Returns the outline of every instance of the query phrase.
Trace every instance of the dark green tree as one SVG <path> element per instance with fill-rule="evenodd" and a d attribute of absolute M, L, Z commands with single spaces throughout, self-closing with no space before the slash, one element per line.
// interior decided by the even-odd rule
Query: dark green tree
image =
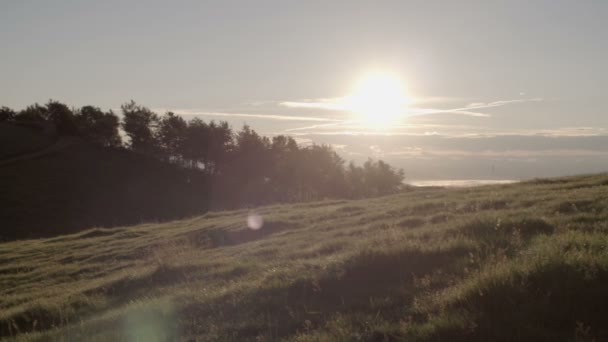
<path fill-rule="evenodd" d="M 221 121 L 217 124 L 212 120 L 208 127 L 208 135 L 209 133 L 208 141 L 205 165 L 206 170 L 211 174 L 215 175 L 222 172 L 226 162 L 230 151 L 234 150 L 233 141 L 233 132 L 227 122 Z"/>
<path fill-rule="evenodd" d="M 107 112 L 103 112 L 100 108 L 91 106 L 85 106 L 76 112 L 76 120 L 80 133 L 84 138 L 97 144 L 108 147 L 119 147 L 122 143 L 119 131 L 119 119 L 111 110 Z"/>
<path fill-rule="evenodd" d="M 16 116 L 16 112 L 10 108 L 5 106 L 1 106 L 3 107 L 0 107 L 0 122 L 10 121 L 14 120 L 15 116 Z"/>
<path fill-rule="evenodd" d="M 130 140 L 128 146 L 134 151 L 153 155 L 157 155 L 159 151 L 159 145 L 156 139 L 155 132 L 157 128 L 159 120 L 157 114 L 153 112 L 148 108 L 143 106 L 138 105 L 133 101 L 122 105 L 121 109 L 123 113 L 123 118 L 122 127 Z"/>
<path fill-rule="evenodd" d="M 187 135 L 188 123 L 180 116 L 175 115 L 173 112 L 168 112 L 160 118 L 157 134 L 158 142 L 163 153 L 168 159 L 182 159 L 182 153 Z"/>
<path fill-rule="evenodd" d="M 266 137 L 261 136 L 247 125 L 244 125 L 242 129 L 235 135 L 235 143 L 228 166 L 228 174 L 230 181 L 226 188 L 230 188 L 237 200 L 241 204 L 250 205 L 259 204 L 271 201 L 270 196 L 272 187 L 270 185 L 270 177 L 272 166 L 272 161 L 270 153 L 270 140 Z"/>
<path fill-rule="evenodd" d="M 209 143 L 209 127 L 205 122 L 198 118 L 193 118 L 188 124 L 184 140 L 180 149 L 180 153 L 181 155 L 191 168 L 202 168 L 208 156 L 207 151 L 207 147 Z"/>
<path fill-rule="evenodd" d="M 44 122 L 48 117 L 47 108 L 36 103 L 37 104 L 31 105 L 20 111 L 19 111 L 15 117 L 15 120 L 25 122 Z"/>
<path fill-rule="evenodd" d="M 78 135 L 78 130 L 74 113 L 64 104 L 54 100 L 50 100 L 46 105 L 46 111 L 45 115 L 46 120 L 54 124 L 58 134 L 63 135 Z"/>

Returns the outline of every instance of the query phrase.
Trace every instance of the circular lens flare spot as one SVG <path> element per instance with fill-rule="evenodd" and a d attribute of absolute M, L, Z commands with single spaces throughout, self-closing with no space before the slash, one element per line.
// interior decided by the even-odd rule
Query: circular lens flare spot
<path fill-rule="evenodd" d="M 248 228 L 253 230 L 257 230 L 262 228 L 264 223 L 263 218 L 262 216 L 256 213 L 250 213 L 247 218 L 247 224 Z"/>

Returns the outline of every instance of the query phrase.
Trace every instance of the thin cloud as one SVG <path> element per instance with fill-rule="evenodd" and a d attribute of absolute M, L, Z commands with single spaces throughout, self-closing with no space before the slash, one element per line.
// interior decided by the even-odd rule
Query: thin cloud
<path fill-rule="evenodd" d="M 205 116 L 228 117 L 236 117 L 255 118 L 275 120 L 290 121 L 300 121 L 323 122 L 341 122 L 339 120 L 328 118 L 302 116 L 280 115 L 262 114 L 240 113 L 211 112 L 202 112 L 190 110 L 181 110 L 173 110 L 174 113 L 184 116 Z"/>
<path fill-rule="evenodd" d="M 316 109 L 338 111 L 343 111 L 347 110 L 346 106 L 343 104 L 344 98 L 334 98 L 332 99 L 304 100 L 305 101 L 284 101 L 279 103 L 280 106 L 291 108 L 295 108 Z"/>
<path fill-rule="evenodd" d="M 465 107 L 445 109 L 425 108 L 411 108 L 404 111 L 404 115 L 411 116 L 417 116 L 437 114 L 452 114 L 486 118 L 492 115 L 474 110 L 478 109 L 495 108 L 511 104 L 542 101 L 542 98 L 531 98 L 526 99 L 500 100 L 486 103 L 482 102 L 471 103 Z M 346 111 L 346 109 L 340 98 L 332 99 L 320 99 L 316 101 L 288 101 L 280 102 L 280 105 L 291 108 L 299 108 Z M 338 126 L 361 121 L 345 120 L 332 120 L 330 124 L 308 126 L 289 129 L 285 132 L 313 129 L 327 127 Z"/>
<path fill-rule="evenodd" d="M 395 126 L 388 131 L 384 130 L 370 130 L 368 126 L 362 125 L 344 125 L 335 130 L 316 130 L 312 129 L 304 132 L 290 132 L 290 135 L 306 136 L 323 135 L 334 135 L 338 136 L 345 135 L 350 136 L 354 135 L 367 136 L 425 136 L 434 135 L 439 137 L 448 138 L 482 139 L 487 138 L 511 136 L 530 137 L 553 137 L 557 138 L 574 137 L 608 137 L 608 128 L 580 127 L 567 127 L 551 129 L 527 130 L 496 131 L 481 127 L 465 126 L 454 125 L 454 126 L 445 125 Z M 468 132 L 461 132 L 464 130 Z"/>
<path fill-rule="evenodd" d="M 481 108 L 488 108 L 501 106 L 509 104 L 517 103 L 532 102 L 543 101 L 543 99 L 541 98 L 532 98 L 528 99 L 522 99 L 504 100 L 500 100 L 487 103 L 479 102 L 469 104 L 466 108 L 472 109 Z"/>
<path fill-rule="evenodd" d="M 389 151 L 384 153 L 385 156 L 404 157 L 450 157 L 475 157 L 498 158 L 519 158 L 542 157 L 608 157 L 608 151 L 581 149 L 560 149 L 538 150 L 491 150 L 477 151 L 461 150 L 439 149 L 428 149 L 424 148 L 414 149 L 405 148 L 405 149 Z"/>
<path fill-rule="evenodd" d="M 359 121 L 337 121 L 339 122 L 335 122 L 326 124 L 310 125 L 312 126 L 299 127 L 290 129 L 286 129 L 285 132 L 289 132 L 296 131 L 313 129 L 329 127 L 334 126 L 338 126 L 357 122 Z"/>
<path fill-rule="evenodd" d="M 439 114 L 443 113 L 463 115 L 477 117 L 491 117 L 491 115 L 486 113 L 475 112 L 460 108 L 452 109 L 433 109 L 415 108 L 407 114 L 410 116 L 418 116 L 434 114 Z M 480 107 L 483 108 L 488 108 L 486 107 Z"/>
<path fill-rule="evenodd" d="M 490 117 L 490 114 L 476 112 L 471 110 L 482 109 L 499 107 L 511 104 L 543 101 L 543 98 L 532 98 L 530 99 L 499 100 L 487 103 L 478 102 L 474 103 L 471 103 L 465 107 L 460 108 L 446 109 L 418 109 L 410 115 L 424 115 L 444 113 L 448 113 L 465 115 L 481 117 Z"/>

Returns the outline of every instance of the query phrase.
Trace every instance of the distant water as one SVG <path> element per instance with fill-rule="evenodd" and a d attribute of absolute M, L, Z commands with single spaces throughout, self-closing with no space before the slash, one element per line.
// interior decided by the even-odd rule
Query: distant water
<path fill-rule="evenodd" d="M 468 187 L 485 185 L 500 184 L 507 184 L 516 183 L 520 181 L 514 180 L 427 180 L 425 181 L 406 181 L 406 183 L 411 185 L 418 186 L 430 186 L 453 187 Z"/>

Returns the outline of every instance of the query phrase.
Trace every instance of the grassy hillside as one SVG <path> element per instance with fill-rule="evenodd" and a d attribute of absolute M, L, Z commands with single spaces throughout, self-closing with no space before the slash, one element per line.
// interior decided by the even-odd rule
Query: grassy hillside
<path fill-rule="evenodd" d="M 107 227 L 141 223 L 146 221 L 173 219 L 203 212 L 207 209 L 207 197 L 205 179 L 201 176 L 167 163 L 122 149 L 103 148 L 75 138 L 62 138 L 54 148 L 4 164 L 0 161 L 0 240 L 47 236 L 70 233 L 97 226 Z M 21 135 L 15 141 L 30 141 Z"/>
<path fill-rule="evenodd" d="M 45 148 L 53 144 L 57 138 L 54 134 L 45 133 L 42 128 L 37 128 L 34 126 L 11 124 L 0 122 L 0 163 L 5 159 L 18 156 L 27 153 L 31 153 Z"/>
<path fill-rule="evenodd" d="M 400 341 L 605 341 L 608 335 L 608 174 L 582 177 L 532 181 L 520 184 L 461 189 L 418 189 L 394 196 L 358 201 L 332 201 L 258 208 L 266 224 L 257 232 L 246 228 L 247 211 L 213 212 L 189 220 L 111 229 L 99 229 L 48 239 L 0 243 L 0 335 L 18 340 L 205 341 Z"/>

